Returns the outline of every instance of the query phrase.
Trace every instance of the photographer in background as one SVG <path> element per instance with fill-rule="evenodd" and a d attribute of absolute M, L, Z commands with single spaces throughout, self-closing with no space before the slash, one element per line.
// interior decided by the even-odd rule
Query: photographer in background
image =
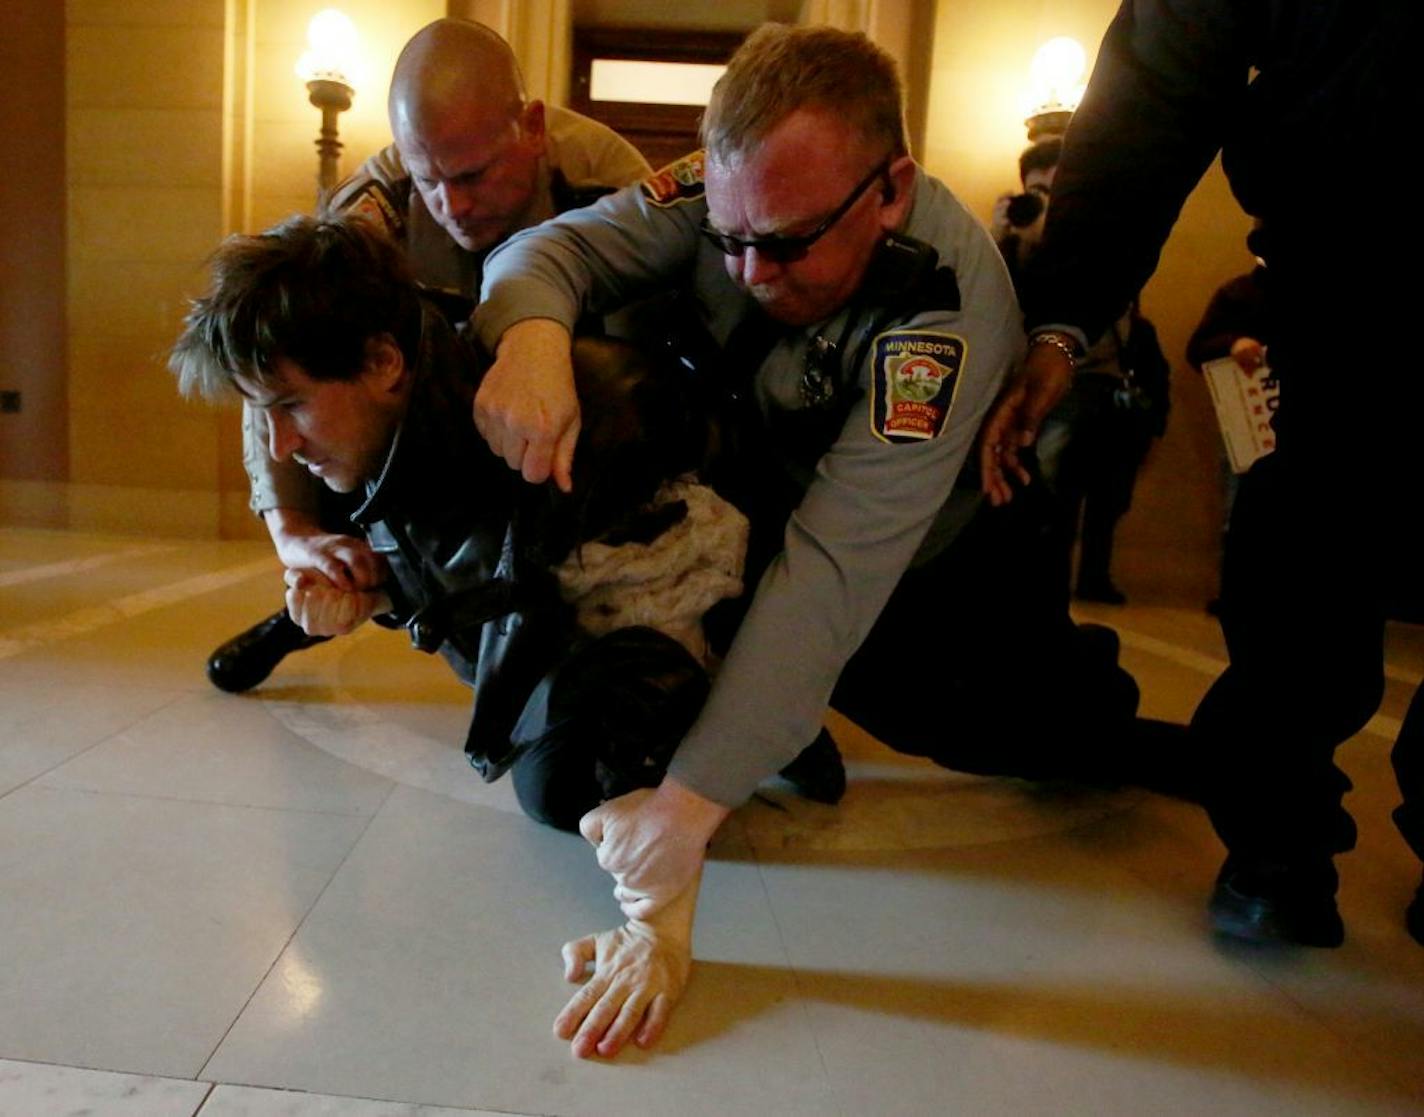
<path fill-rule="evenodd" d="M 1041 239 L 1045 213 L 1062 147 L 1061 137 L 1054 136 L 1035 142 L 1024 150 L 1019 157 L 1019 174 L 1023 192 L 1019 194 L 1004 194 L 997 199 L 991 219 L 990 231 L 1008 266 L 1016 291 L 1020 285 L 1020 272 Z"/>
<path fill-rule="evenodd" d="M 1081 518 L 1082 536 L 1075 591 L 1080 600 L 1123 605 L 1127 598 L 1111 579 L 1110 566 L 1116 525 L 1129 508 L 1137 474 L 1153 439 L 1164 433 L 1168 404 L 1168 365 L 1158 343 L 1154 326 L 1141 315 L 1135 299 L 1127 312 L 1090 346 L 1081 362 L 1071 390 L 1043 423 L 1037 446 L 1038 468 L 1056 506 L 1052 545 L 1059 551 L 1065 587 L 1072 585 L 1072 553 Z M 1019 291 L 1021 273 L 1039 246 L 1063 142 L 1056 136 L 1034 142 L 1020 155 L 1019 168 L 1023 193 L 999 197 L 991 221 L 991 231 Z"/>

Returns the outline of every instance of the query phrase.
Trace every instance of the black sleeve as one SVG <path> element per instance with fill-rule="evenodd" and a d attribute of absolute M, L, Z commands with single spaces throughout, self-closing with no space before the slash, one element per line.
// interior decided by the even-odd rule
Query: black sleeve
<path fill-rule="evenodd" d="M 1246 0 L 1125 0 L 1105 35 L 1087 92 L 1069 128 L 1040 247 L 1029 262 L 1023 279 L 1027 326 L 1054 324 L 1078 326 L 1087 337 L 1096 337 L 1121 315 L 1156 267 L 1160 252 L 1185 200 L 1223 144 L 1247 90 L 1251 53 Z"/>
<path fill-rule="evenodd" d="M 1188 343 L 1186 354 L 1188 361 L 1198 369 L 1208 361 L 1228 356 L 1234 343 L 1243 336 L 1253 337 L 1265 343 L 1262 302 L 1251 276 L 1247 275 L 1231 280 L 1215 293 Z"/>

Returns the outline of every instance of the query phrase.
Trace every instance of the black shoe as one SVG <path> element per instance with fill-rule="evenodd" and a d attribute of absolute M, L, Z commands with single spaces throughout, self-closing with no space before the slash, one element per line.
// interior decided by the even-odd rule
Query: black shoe
<path fill-rule="evenodd" d="M 330 638 L 309 636 L 282 610 L 223 644 L 207 660 L 207 676 L 214 686 L 226 692 L 239 693 L 255 687 L 268 677 L 277 664 L 288 654 L 323 642 Z"/>
<path fill-rule="evenodd" d="M 1344 929 L 1332 889 L 1302 882 L 1300 875 L 1274 868 L 1238 866 L 1229 858 L 1218 879 L 1209 902 L 1209 912 L 1213 928 L 1222 935 L 1257 944 L 1290 944 L 1326 948 L 1339 947 L 1344 940 Z"/>
<path fill-rule="evenodd" d="M 1076 596 L 1079 600 L 1114 605 L 1121 605 L 1126 604 L 1127 599 L 1124 593 L 1120 590 L 1109 580 L 1104 579 L 1100 581 L 1094 580 L 1086 582 L 1080 580 L 1077 587 Z"/>
<path fill-rule="evenodd" d="M 845 794 L 847 782 L 843 760 L 831 735 L 823 728 L 813 742 L 778 774 L 790 783 L 800 795 L 813 801 L 831 805 L 838 804 Z"/>
<path fill-rule="evenodd" d="M 1424 946 L 1424 880 L 1421 884 L 1413 899 L 1406 909 L 1405 918 L 1406 927 L 1410 935 L 1420 944 Z"/>
<path fill-rule="evenodd" d="M 1191 741 L 1188 726 L 1151 718 L 1136 718 L 1128 735 L 1129 750 L 1123 761 L 1124 782 L 1164 795 L 1195 803 L 1203 802 L 1205 779 Z"/>

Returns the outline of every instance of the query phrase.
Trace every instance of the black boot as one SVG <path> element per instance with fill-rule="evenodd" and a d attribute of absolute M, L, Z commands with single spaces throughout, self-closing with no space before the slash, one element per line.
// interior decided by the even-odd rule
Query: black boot
<path fill-rule="evenodd" d="M 1406 909 L 1405 920 L 1407 930 L 1416 941 L 1424 946 L 1424 879 L 1421 883 L 1413 899 Z"/>
<path fill-rule="evenodd" d="M 1327 948 L 1338 947 L 1343 942 L 1344 930 L 1334 895 L 1334 870 L 1328 863 L 1316 872 L 1304 872 L 1285 866 L 1249 862 L 1228 856 L 1218 878 L 1208 906 L 1213 928 L 1222 935 L 1258 944 L 1291 944 Z M 1411 910 L 1420 905 L 1417 899 Z"/>
<path fill-rule="evenodd" d="M 326 641 L 329 637 L 309 637 L 289 616 L 284 609 L 228 641 L 213 652 L 207 663 L 207 674 L 211 683 L 220 690 L 232 693 L 238 693 L 251 689 L 265 680 L 280 661 L 291 652 L 304 649 Z"/>
<path fill-rule="evenodd" d="M 780 776 L 788 781 L 800 795 L 813 801 L 831 805 L 837 804 L 844 797 L 847 782 L 844 764 L 836 744 L 827 730 L 823 728 L 813 742 L 808 746 L 788 765 L 779 772 Z"/>

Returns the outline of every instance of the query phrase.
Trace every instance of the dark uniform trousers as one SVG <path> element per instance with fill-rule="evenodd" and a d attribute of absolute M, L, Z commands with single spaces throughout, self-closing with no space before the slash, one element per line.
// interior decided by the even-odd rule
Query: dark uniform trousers
<path fill-rule="evenodd" d="M 1068 615 L 1066 587 L 1052 546 L 1053 509 L 1040 485 L 999 509 L 983 506 L 953 543 L 927 564 L 907 570 L 865 642 L 843 669 L 830 705 L 892 748 L 959 771 L 1026 778 L 1157 785 L 1180 782 L 1155 768 L 1181 762 L 1178 753 L 1154 756 L 1138 749 L 1135 718 L 1139 695 L 1134 679 L 1117 664 L 1117 638 L 1108 629 L 1075 625 Z"/>
<path fill-rule="evenodd" d="M 829 704 L 890 748 L 960 771 L 1027 778 L 1139 784 L 1180 793 L 1191 784 L 1180 749 L 1166 734 L 1154 734 L 1135 718 L 1140 693 L 1133 679 L 1117 663 L 1118 639 L 1109 629 L 1074 625 L 1054 539 L 1057 505 L 1039 483 L 1001 509 L 982 501 L 963 528 L 929 560 L 906 571 L 865 639 L 841 671 Z M 800 501 L 793 485 L 782 492 L 767 479 L 790 473 L 786 460 L 813 465 L 841 427 L 850 402 L 844 390 L 822 420 L 806 412 L 780 415 L 770 432 L 742 406 L 722 420 L 744 452 L 725 494 L 749 516 L 753 524 L 746 583 L 754 586 L 779 547 L 790 508 Z M 729 367 L 756 367 L 758 361 L 741 357 L 742 348 L 756 353 L 758 325 L 752 320 L 728 343 Z M 714 644 L 725 641 L 725 614 L 737 614 L 737 604 L 708 620 Z M 959 494 L 979 492 L 978 473 L 967 464 L 958 482 Z"/>
<path fill-rule="evenodd" d="M 1384 620 L 1395 603 L 1417 596 L 1420 586 L 1420 430 L 1424 380 L 1400 339 L 1412 313 L 1403 291 L 1391 289 L 1378 254 L 1368 250 L 1322 256 L 1319 239 L 1302 231 L 1281 241 L 1311 248 L 1310 256 L 1267 260 L 1271 278 L 1272 366 L 1281 380 L 1280 404 L 1275 423 L 1279 447 L 1245 474 L 1232 515 L 1223 574 L 1223 623 L 1231 664 L 1210 690 L 1194 717 L 1192 731 L 1210 766 L 1208 812 L 1232 858 L 1283 869 L 1308 886 L 1333 889 L 1338 882 L 1331 856 L 1354 847 L 1355 827 L 1341 800 L 1352 784 L 1334 762 L 1334 748 L 1366 725 L 1382 698 Z M 1424 858 L 1424 697 L 1416 693 L 1392 755 L 1404 801 L 1394 818 L 1414 852 Z"/>

